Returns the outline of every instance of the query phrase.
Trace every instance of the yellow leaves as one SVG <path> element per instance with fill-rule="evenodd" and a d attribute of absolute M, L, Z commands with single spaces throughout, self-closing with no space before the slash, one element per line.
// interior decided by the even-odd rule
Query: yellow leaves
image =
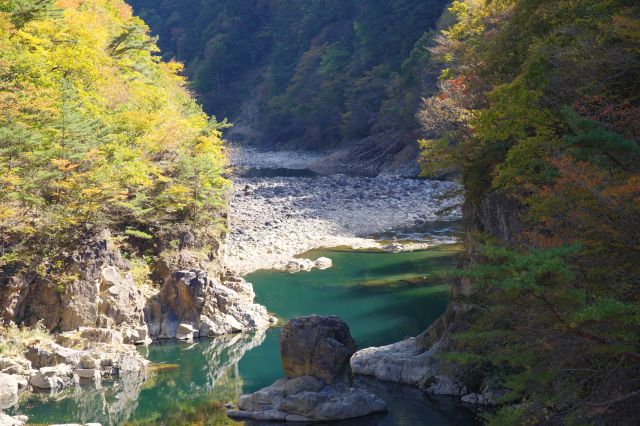
<path fill-rule="evenodd" d="M 171 61 L 163 63 L 163 67 L 167 72 L 168 76 L 172 78 L 172 80 L 183 86 L 186 82 L 186 78 L 181 75 L 181 74 L 185 66 L 181 63 L 176 61 Z"/>
<path fill-rule="evenodd" d="M 38 17 L 17 31 L 4 14 L 0 13 L 0 125 L 8 125 L 11 148 L 11 163 L 0 155 L 0 226 L 12 230 L 1 237 L 23 242 L 22 247 L 39 246 L 28 239 L 46 235 L 49 241 L 61 240 L 76 227 L 118 226 L 132 217 L 157 223 L 192 219 L 197 215 L 214 215 L 222 198 L 220 194 L 229 183 L 220 175 L 226 162 L 219 131 L 210 129 L 208 118 L 190 97 L 181 74 L 182 64 L 175 62 L 163 63 L 151 54 L 158 50 L 147 33 L 148 27 L 138 18 L 132 17 L 130 8 L 122 0 L 58 0 L 58 6 L 64 9 L 63 15 Z M 113 41 L 124 33 L 124 44 Z"/>
<path fill-rule="evenodd" d="M 625 15 L 623 16 L 619 15 L 613 17 L 613 23 L 612 27 L 615 33 L 619 36 L 633 43 L 640 44 L 640 19 L 635 18 L 630 15 Z M 640 49 L 636 49 L 637 52 Z"/>
<path fill-rule="evenodd" d="M 71 172 L 72 171 L 79 167 L 79 164 L 74 164 L 70 161 L 66 159 L 52 159 L 51 162 L 57 169 L 65 173 Z"/>

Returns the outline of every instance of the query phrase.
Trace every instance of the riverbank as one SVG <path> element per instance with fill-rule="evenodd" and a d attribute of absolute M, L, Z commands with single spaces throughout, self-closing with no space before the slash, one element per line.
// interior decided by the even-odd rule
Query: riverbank
<path fill-rule="evenodd" d="M 356 248 L 382 248 L 381 243 L 369 236 L 396 229 L 410 227 L 432 221 L 454 221 L 460 219 L 461 189 L 457 183 L 381 176 L 375 178 L 354 176 L 334 175 L 317 177 L 234 178 L 234 190 L 229 219 L 230 232 L 227 238 L 225 260 L 227 266 L 241 274 L 245 274 L 261 269 L 280 269 L 295 256 L 315 248 L 345 246 Z M 433 245 L 445 242 L 435 239 Z M 429 244 L 421 244 L 419 248 L 426 248 Z"/>

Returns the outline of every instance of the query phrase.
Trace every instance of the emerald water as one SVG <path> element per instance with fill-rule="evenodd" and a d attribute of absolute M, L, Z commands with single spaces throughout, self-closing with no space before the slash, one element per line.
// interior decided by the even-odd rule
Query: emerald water
<path fill-rule="evenodd" d="M 139 349 L 156 365 L 145 377 L 130 377 L 97 387 L 93 385 L 65 391 L 55 396 L 40 394 L 27 395 L 11 413 L 28 414 L 31 423 L 100 422 L 104 425 L 224 425 L 239 424 L 225 416 L 224 404 L 235 401 L 240 394 L 254 391 L 270 384 L 282 375 L 279 356 L 279 327 L 267 331 L 203 340 L 194 343 L 166 342 Z M 328 256 L 334 261 L 331 269 L 292 274 L 261 270 L 246 277 L 254 286 L 258 301 L 284 321 L 291 317 L 313 313 L 338 315 L 347 322 L 359 347 L 388 344 L 423 331 L 445 308 L 448 290 L 440 274 L 452 265 L 455 246 L 441 246 L 430 250 L 408 253 L 361 252 L 334 250 L 321 250 L 305 254 L 306 257 Z M 390 407 L 389 414 L 333 424 L 340 425 L 462 425 L 475 423 L 474 415 L 447 398 L 430 400 L 415 388 L 358 378 L 355 385 L 367 387 L 387 401 Z"/>

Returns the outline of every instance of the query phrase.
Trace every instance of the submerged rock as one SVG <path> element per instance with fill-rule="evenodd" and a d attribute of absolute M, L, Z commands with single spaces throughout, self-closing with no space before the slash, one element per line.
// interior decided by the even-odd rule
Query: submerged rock
<path fill-rule="evenodd" d="M 348 362 L 356 347 L 345 322 L 336 317 L 311 316 L 293 319 L 284 326 L 281 338 L 281 356 L 283 368 L 287 378 L 278 380 L 273 384 L 254 393 L 240 397 L 237 410 L 229 410 L 228 415 L 232 417 L 262 420 L 301 422 L 344 420 L 386 411 L 387 407 L 386 403 L 365 389 L 351 387 L 351 371 Z"/>

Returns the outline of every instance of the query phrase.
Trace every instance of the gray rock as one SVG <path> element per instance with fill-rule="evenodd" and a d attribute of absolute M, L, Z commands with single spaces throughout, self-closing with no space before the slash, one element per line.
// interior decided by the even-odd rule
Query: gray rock
<path fill-rule="evenodd" d="M 393 344 L 381 347 L 372 347 L 363 349 L 355 353 L 351 359 L 351 367 L 354 374 L 372 376 L 380 380 L 419 386 L 428 393 L 436 395 L 445 395 L 460 396 L 466 394 L 466 389 L 463 384 L 451 378 L 443 373 L 441 362 L 435 355 L 440 351 L 442 342 L 438 341 L 426 349 L 420 343 L 417 338 L 410 338 Z"/>
<path fill-rule="evenodd" d="M 174 338 L 185 339 L 189 336 L 214 336 L 238 332 L 267 328 L 270 324 L 266 308 L 253 302 L 254 294 L 252 286 L 239 276 L 227 273 L 222 284 L 203 270 L 192 269 L 174 272 L 166 280 L 158 295 L 148 303 L 149 333 L 156 338 Z"/>
<path fill-rule="evenodd" d="M 28 348 L 25 354 L 25 358 L 30 361 L 34 368 L 39 368 L 53 366 L 60 364 L 68 364 L 76 367 L 80 362 L 80 358 L 81 352 L 79 351 L 62 346 L 55 343 L 43 343 L 41 344 L 37 344 Z"/>
<path fill-rule="evenodd" d="M 78 249 L 68 256 L 66 269 L 79 278 L 65 286 L 61 293 L 55 283 L 32 272 L 21 273 L 8 278 L 0 278 L 0 315 L 4 319 L 31 327 L 40 321 L 48 328 L 63 331 L 76 330 L 84 325 L 89 327 L 127 324 L 133 326 L 144 324 L 144 314 L 145 298 L 133 281 L 128 262 L 123 258 L 118 248 L 113 245 L 111 237 L 107 230 L 80 245 Z"/>
<path fill-rule="evenodd" d="M 277 381 L 272 385 L 253 394 L 242 396 L 238 402 L 238 410 L 231 410 L 227 412 L 231 417 L 250 418 L 259 420 L 292 421 L 310 422 L 315 421 L 329 421 L 342 420 L 364 416 L 375 413 L 388 411 L 386 403 L 365 389 L 352 388 L 343 384 L 329 385 L 314 377 L 308 376 L 297 377 L 297 378 Z"/>
<path fill-rule="evenodd" d="M 315 315 L 307 317 L 294 318 L 283 327 L 280 341 L 281 359 L 286 378 L 292 378 L 310 375 L 316 377 L 326 383 L 330 384 L 342 381 L 349 383 L 351 379 L 351 369 L 348 361 L 355 350 L 355 343 L 345 322 L 334 316 L 323 317 Z"/>
<path fill-rule="evenodd" d="M 191 324 L 182 323 L 177 326 L 176 332 L 176 338 L 180 340 L 191 340 L 198 335 L 199 331 L 195 329 Z"/>
<path fill-rule="evenodd" d="M 332 267 L 332 261 L 330 258 L 324 257 L 319 257 L 315 262 L 315 267 L 319 269 L 326 269 Z"/>
<path fill-rule="evenodd" d="M 101 378 L 101 373 L 99 370 L 95 369 L 76 369 L 74 374 L 77 374 L 80 379 L 90 380 L 98 382 Z"/>
<path fill-rule="evenodd" d="M 10 358 L 4 357 L 0 357 L 0 372 L 8 374 L 28 375 L 31 370 L 31 361 L 27 360 L 20 357 Z"/>
<path fill-rule="evenodd" d="M 116 330 L 101 328 L 92 328 L 81 328 L 80 335 L 81 338 L 94 342 L 106 343 L 113 345 L 123 345 L 124 339 L 122 333 Z"/>
<path fill-rule="evenodd" d="M 475 393 L 471 393 L 461 397 L 461 402 L 468 404 L 477 405 L 485 405 L 485 400 L 482 395 Z"/>
<path fill-rule="evenodd" d="M 10 407 L 14 405 L 18 402 L 18 388 L 19 390 L 18 382 L 14 376 L 3 373 L 0 373 L 0 409 L 5 409 Z"/>
<path fill-rule="evenodd" d="M 355 345 L 346 324 L 337 317 L 326 317 L 312 316 L 293 319 L 284 326 L 281 339 L 281 358 L 287 379 L 280 379 L 271 385 L 252 394 L 241 396 L 238 402 L 238 410 L 228 410 L 228 415 L 232 417 L 271 421 L 301 422 L 330 421 L 360 417 L 387 410 L 386 403 L 365 389 L 352 388 L 349 364 L 349 357 L 354 351 Z"/>
<path fill-rule="evenodd" d="M 22 415 L 14 416 L 10 416 L 0 411 L 0 426 L 20 426 L 24 425 L 28 421 L 28 417 Z"/>
<path fill-rule="evenodd" d="M 71 367 L 65 364 L 61 364 L 53 367 L 41 367 L 37 373 L 30 377 L 29 383 L 36 388 L 46 390 L 59 390 L 74 385 L 78 383 L 73 374 Z"/>

